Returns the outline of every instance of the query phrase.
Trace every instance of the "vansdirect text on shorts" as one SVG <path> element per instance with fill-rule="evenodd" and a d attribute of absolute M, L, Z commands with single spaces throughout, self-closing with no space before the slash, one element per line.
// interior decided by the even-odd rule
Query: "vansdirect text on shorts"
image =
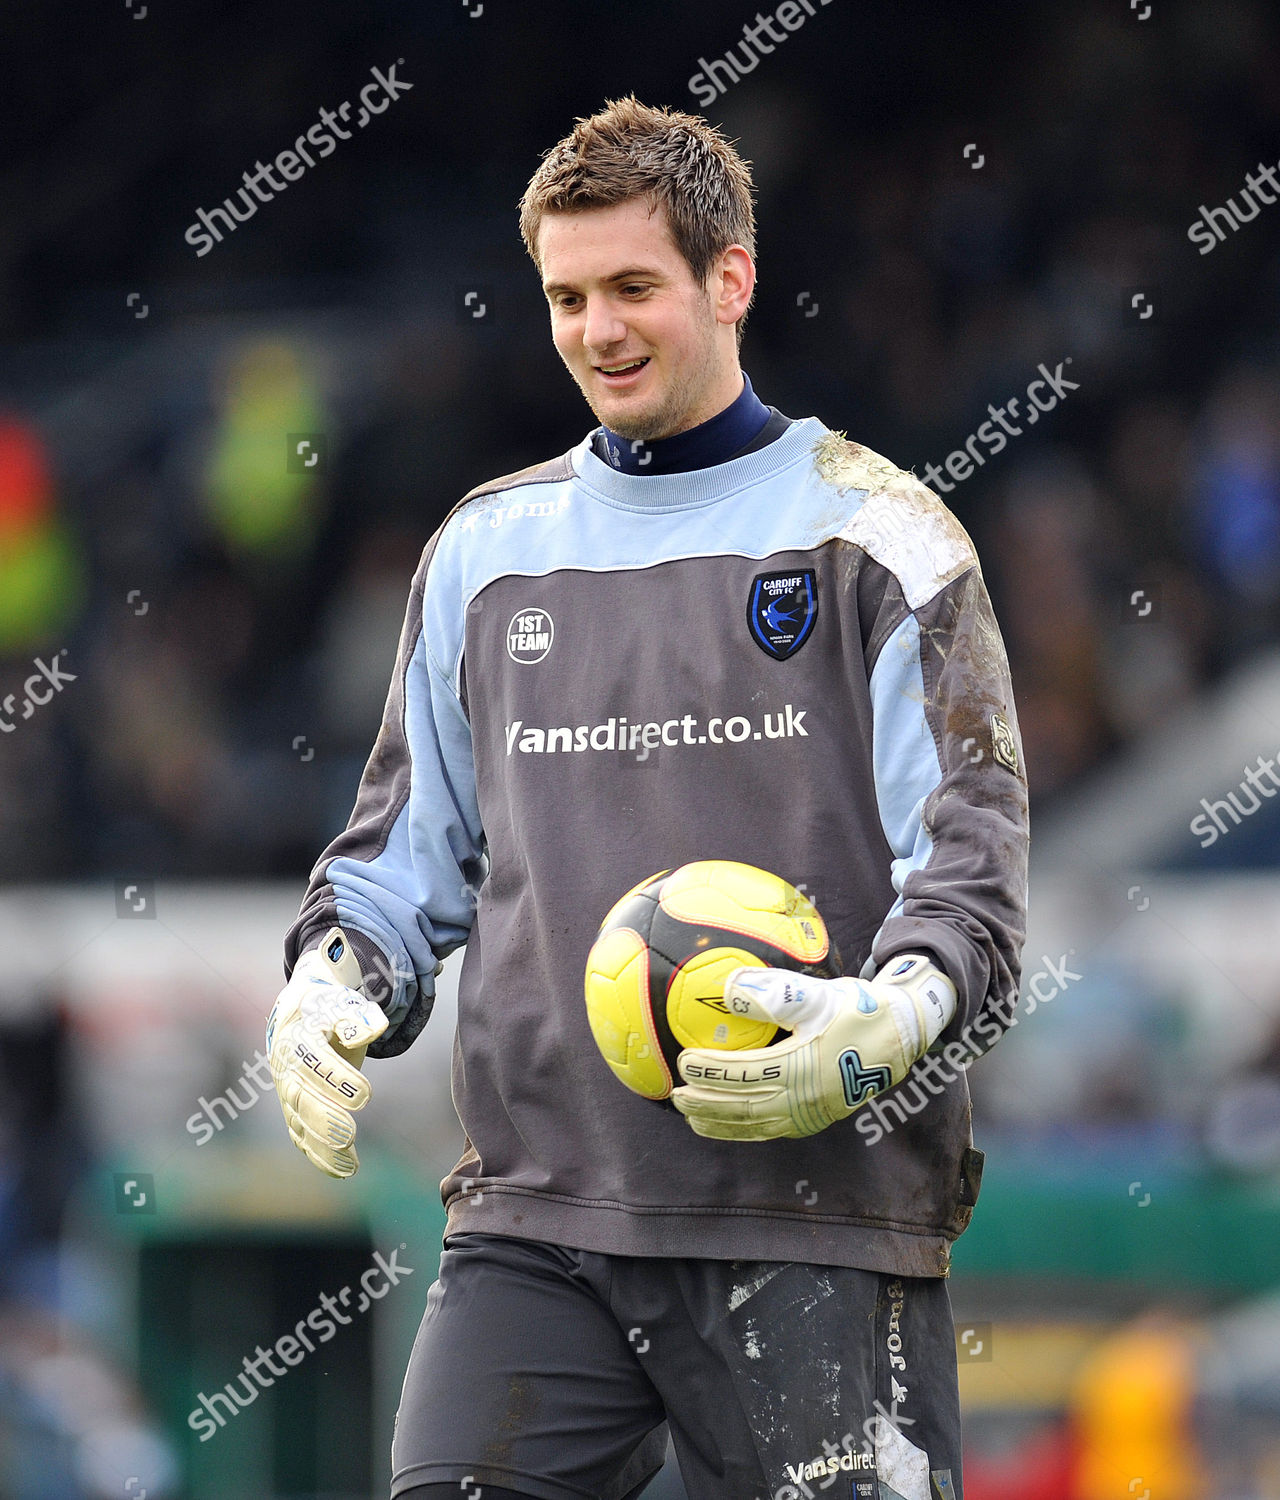
<path fill-rule="evenodd" d="M 632 721 L 624 716 L 612 717 L 594 725 L 537 727 L 520 720 L 509 721 L 505 727 L 506 755 L 596 752 L 639 754 L 661 747 L 718 745 L 809 736 L 804 721 L 807 712 L 788 703 L 775 713 L 765 713 L 758 722 L 744 715 L 710 717 L 704 721 L 691 713 L 661 721 Z"/>

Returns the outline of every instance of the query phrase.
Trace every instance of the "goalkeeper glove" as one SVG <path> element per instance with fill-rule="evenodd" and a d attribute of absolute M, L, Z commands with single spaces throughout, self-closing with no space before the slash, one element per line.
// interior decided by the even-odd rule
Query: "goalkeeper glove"
<path fill-rule="evenodd" d="M 685 1084 L 669 1096 L 698 1135 L 727 1140 L 761 1140 L 812 1135 L 845 1118 L 878 1093 L 900 1082 L 914 1062 L 929 1048 L 955 1013 L 955 985 L 926 957 L 904 954 L 895 956 L 878 976 L 868 981 L 849 977 L 826 980 L 779 969 L 737 968 L 725 980 L 725 1001 L 733 1014 L 775 1022 L 793 1035 L 768 1047 L 739 1050 L 686 1049 L 677 1060 Z"/>
<path fill-rule="evenodd" d="M 306 952 L 298 960 L 289 981 L 276 1000 L 267 1027 L 267 1048 L 274 1083 L 291 1137 L 312 1163 L 333 1178 L 351 1177 L 360 1165 L 353 1145 L 356 1129 L 352 1111 L 362 1109 L 372 1095 L 370 1085 L 360 1072 L 367 1047 L 387 1027 L 387 1017 L 376 1003 L 365 997 L 359 964 L 341 928 L 333 927 L 319 946 Z"/>

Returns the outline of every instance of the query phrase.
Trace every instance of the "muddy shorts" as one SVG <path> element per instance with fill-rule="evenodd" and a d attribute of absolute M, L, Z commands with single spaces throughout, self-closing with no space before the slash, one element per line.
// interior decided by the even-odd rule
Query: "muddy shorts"
<path fill-rule="evenodd" d="M 542 1500 L 633 1500 L 661 1466 L 670 1432 L 689 1500 L 961 1500 L 961 1446 L 953 1320 L 945 1281 L 810 1264 L 614 1256 L 478 1232 L 448 1238 L 406 1374 L 393 1445 L 393 1498 L 416 1500 L 420 1488 L 447 1482 L 481 1500 L 486 1483 Z"/>

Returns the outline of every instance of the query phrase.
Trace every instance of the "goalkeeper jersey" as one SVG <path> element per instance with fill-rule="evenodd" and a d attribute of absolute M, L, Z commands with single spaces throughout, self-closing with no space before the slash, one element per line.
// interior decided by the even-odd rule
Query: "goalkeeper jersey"
<path fill-rule="evenodd" d="M 286 969 L 335 923 L 344 928 L 394 1026 L 370 1053 L 403 1051 L 428 1017 L 437 960 L 465 943 L 451 1079 L 466 1150 L 442 1186 L 450 1233 L 474 1229 L 615 1254 L 806 1261 L 910 1275 L 946 1275 L 951 1243 L 967 1224 L 978 1187 L 964 1060 L 999 1039 L 1016 1002 L 1025 919 L 1027 792 L 1004 649 L 970 539 L 947 509 L 912 476 L 810 417 L 726 462 L 688 472 L 644 476 L 616 471 L 594 453 L 590 436 L 563 456 L 473 489 L 429 541 L 413 580 L 385 713 L 348 826 L 322 854 L 286 943 Z M 745 1143 L 698 1138 L 677 1111 L 626 1091 L 595 1048 L 582 997 L 585 960 L 604 912 L 628 889 L 661 870 L 707 858 L 743 861 L 783 875 L 816 900 L 849 973 L 871 973 L 898 952 L 929 952 L 958 987 L 958 1008 L 919 1108 L 890 1113 L 887 1096 L 871 1130 L 858 1128 L 859 1113 L 808 1139 Z"/>

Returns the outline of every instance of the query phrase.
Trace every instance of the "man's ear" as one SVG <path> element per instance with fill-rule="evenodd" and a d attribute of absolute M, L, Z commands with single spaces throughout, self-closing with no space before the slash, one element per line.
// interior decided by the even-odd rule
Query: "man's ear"
<path fill-rule="evenodd" d="M 735 325 L 747 311 L 755 287 L 756 275 L 754 263 L 750 254 L 743 246 L 734 244 L 728 247 L 720 256 L 711 276 L 711 292 L 716 305 L 717 321 Z"/>

